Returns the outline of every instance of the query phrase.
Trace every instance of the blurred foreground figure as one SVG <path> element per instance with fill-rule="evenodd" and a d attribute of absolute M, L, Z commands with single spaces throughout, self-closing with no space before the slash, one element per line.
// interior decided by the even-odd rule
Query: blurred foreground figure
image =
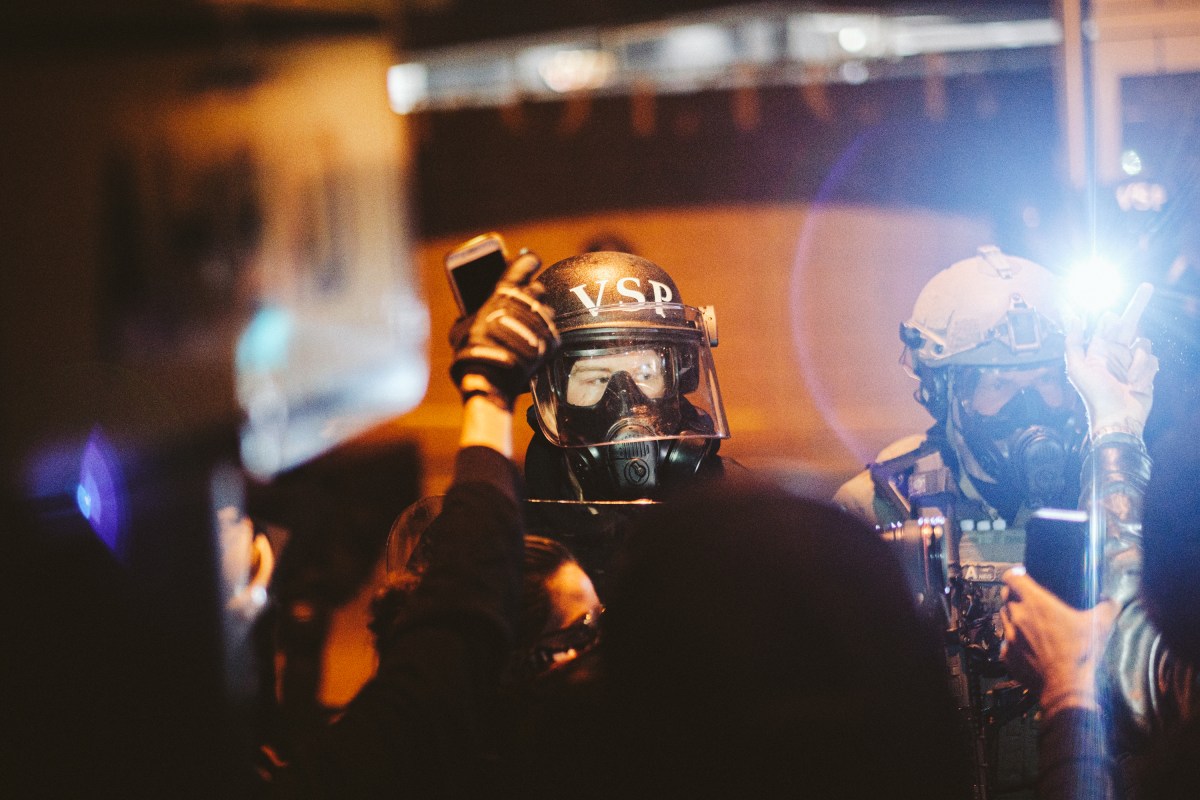
<path fill-rule="evenodd" d="M 1026 524 L 1032 512 L 1040 507 L 1077 508 L 1080 495 L 1081 450 L 1086 428 L 1084 403 L 1067 378 L 1064 361 L 1063 287 L 1061 281 L 1041 265 L 982 246 L 976 256 L 956 263 L 935 275 L 920 292 L 909 320 L 900 327 L 905 362 L 920 382 L 915 397 L 935 421 L 925 434 L 900 440 L 881 451 L 878 461 L 841 487 L 834 500 L 900 539 L 915 540 L 905 532 L 928 524 L 935 540 L 924 543 L 938 554 L 927 564 L 917 564 L 922 600 L 950 631 L 948 654 L 968 737 L 975 740 L 978 791 L 984 796 L 1031 789 L 1036 777 L 1032 699 L 1008 678 L 1000 661 L 1000 575 L 1024 559 Z"/>
<path fill-rule="evenodd" d="M 491 296 L 457 331 L 451 374 L 464 400 L 464 417 L 454 481 L 421 539 L 427 547 L 410 558 L 410 579 L 377 608 L 379 668 L 334 724 L 299 749 L 290 768 L 275 777 L 274 790 L 283 797 L 470 796 L 483 792 L 481 758 L 489 748 L 485 720 L 508 670 L 520 628 L 523 529 L 519 504 L 521 480 L 512 459 L 512 411 L 515 398 L 527 388 L 530 375 L 558 344 L 552 311 L 538 301 L 542 288 L 531 279 L 540 262 L 533 255 L 518 256 Z M 556 611 L 565 616 L 581 604 L 598 613 L 594 592 L 588 598 L 573 597 Z M 532 636 L 531 654 L 544 639 L 544 628 Z M 555 612 L 547 611 L 545 627 L 556 627 Z M 546 585 L 559 577 L 560 569 L 548 570 Z"/>
<path fill-rule="evenodd" d="M 404 206 L 405 137 L 379 77 L 396 58 L 390 35 L 370 12 L 235 3 L 101 3 L 64 10 L 26 1 L 6 5 L 8 45 L 0 62 L 0 104 L 5 110 L 0 168 L 20 199 L 0 214 L 6 261 L 0 272 L 0 507 L 0 539 L 6 544 L 0 599 L 7 619 L 0 675 L 5 691 L 0 797 L 239 797 L 254 788 L 250 760 L 260 683 L 249 634 L 270 580 L 269 552 L 239 523 L 222 532 L 218 513 L 229 506 L 252 515 L 243 467 L 265 482 L 338 448 L 367 427 L 417 405 L 427 382 L 427 311 L 417 292 Z"/>
<path fill-rule="evenodd" d="M 937 632 L 917 616 L 901 570 L 872 528 L 835 508 L 792 496 L 773 486 L 736 478 L 687 491 L 653 508 L 630 535 L 628 567 L 607 606 L 603 641 L 590 658 L 591 682 L 565 687 L 546 716 L 540 774 L 530 775 L 537 796 L 549 796 L 564 785 L 578 797 L 680 797 L 969 798 L 969 761 L 958 728 Z"/>

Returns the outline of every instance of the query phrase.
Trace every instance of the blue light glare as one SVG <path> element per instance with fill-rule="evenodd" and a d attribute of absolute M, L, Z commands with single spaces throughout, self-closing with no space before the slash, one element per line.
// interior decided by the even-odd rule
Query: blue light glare
<path fill-rule="evenodd" d="M 241 463 L 255 476 L 264 479 L 309 460 L 373 425 L 411 410 L 422 400 L 429 380 L 425 348 L 428 337 L 428 313 L 420 300 L 406 293 L 385 292 L 374 317 L 350 320 L 328 308 L 265 306 L 258 311 L 243 332 L 236 346 L 236 395 L 244 416 L 241 434 Z"/>
<path fill-rule="evenodd" d="M 78 509 L 100 539 L 117 555 L 121 553 L 122 521 L 121 496 L 123 492 L 119 464 L 115 452 L 100 429 L 95 428 L 84 446 L 75 497 Z"/>
<path fill-rule="evenodd" d="M 1115 265 L 1102 259 L 1093 258 L 1076 266 L 1068 273 L 1066 281 L 1069 303 L 1089 315 L 1095 314 L 1115 306 L 1125 293 L 1125 279 Z"/>
<path fill-rule="evenodd" d="M 81 513 L 86 518 L 91 516 L 91 507 L 92 503 L 91 494 L 82 483 L 77 486 L 76 493 L 76 500 L 77 506 Z"/>

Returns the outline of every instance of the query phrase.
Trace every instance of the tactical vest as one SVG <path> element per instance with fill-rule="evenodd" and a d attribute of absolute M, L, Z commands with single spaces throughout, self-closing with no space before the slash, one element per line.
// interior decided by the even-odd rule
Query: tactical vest
<path fill-rule="evenodd" d="M 1002 630 L 999 614 L 1002 572 L 1023 562 L 1025 543 L 1024 523 L 1030 511 L 1023 508 L 1011 525 L 980 498 L 968 480 L 960 480 L 935 441 L 926 440 L 915 450 L 867 467 L 875 488 L 874 509 L 882 531 L 892 540 L 906 544 L 901 557 L 918 601 L 929 613 L 937 613 L 946 630 L 947 660 L 966 736 L 971 739 L 976 767 L 976 798 L 1032 798 L 1037 772 L 1036 708 L 1034 695 L 1009 677 L 999 659 Z"/>

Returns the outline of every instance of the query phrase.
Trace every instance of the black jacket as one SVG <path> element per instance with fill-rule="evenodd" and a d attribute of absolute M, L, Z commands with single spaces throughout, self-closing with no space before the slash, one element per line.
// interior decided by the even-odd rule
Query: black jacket
<path fill-rule="evenodd" d="M 512 462 L 489 448 L 472 447 L 458 453 L 454 479 L 439 517 L 431 524 L 436 542 L 427 572 L 380 645 L 379 670 L 348 706 L 343 716 L 297 756 L 280 794 L 301 797 L 456 797 L 476 794 L 477 764 L 485 712 L 497 689 L 510 652 L 517 609 L 523 534 L 518 502 L 520 478 Z"/>

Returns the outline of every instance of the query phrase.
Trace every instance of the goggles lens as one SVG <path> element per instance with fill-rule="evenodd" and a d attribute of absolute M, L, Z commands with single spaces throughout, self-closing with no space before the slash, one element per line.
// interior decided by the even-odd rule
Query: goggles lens
<path fill-rule="evenodd" d="M 667 356 L 665 352 L 654 347 L 623 352 L 582 357 L 571 365 L 567 378 L 566 403 L 580 408 L 593 406 L 601 400 L 609 383 L 617 373 L 626 373 L 648 399 L 661 399 L 666 391 Z"/>
<path fill-rule="evenodd" d="M 1031 388 L 1037 391 L 1046 406 L 1053 409 L 1061 408 L 1073 398 L 1073 390 L 1068 382 L 1063 366 L 1057 365 L 1025 369 L 991 369 L 963 370 L 969 373 L 967 377 L 971 411 L 983 416 L 992 416 L 998 413 L 1019 393 Z"/>
<path fill-rule="evenodd" d="M 601 621 L 605 608 L 600 607 L 581 616 L 568 626 L 543 637 L 534 648 L 532 658 L 535 664 L 550 667 L 571 660 L 588 651 L 599 641 L 601 630 Z"/>

